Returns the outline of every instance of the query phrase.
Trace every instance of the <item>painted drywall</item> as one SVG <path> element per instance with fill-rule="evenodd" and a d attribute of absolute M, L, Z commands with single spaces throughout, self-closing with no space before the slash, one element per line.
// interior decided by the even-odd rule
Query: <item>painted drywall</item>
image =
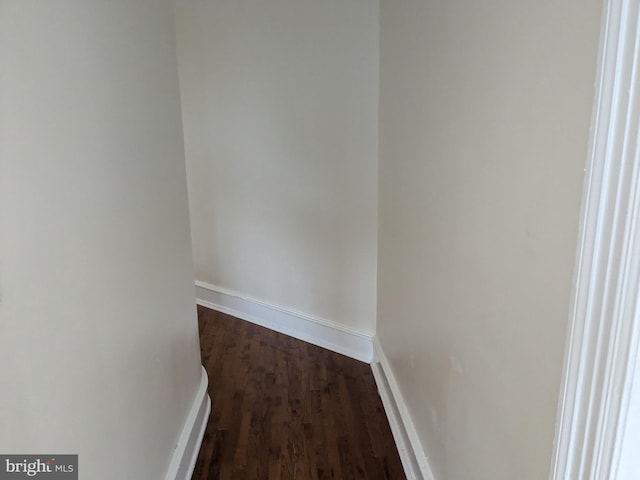
<path fill-rule="evenodd" d="M 548 477 L 562 368 L 597 56 L 602 2 L 440 1 L 382 0 L 380 16 L 380 123 L 378 311 L 377 335 L 393 371 L 437 480 L 540 480 Z"/>
<path fill-rule="evenodd" d="M 146 0 L 67 0 L 59 2 L 32 0 L 0 0 L 0 270 L 0 453 L 78 453 L 80 478 L 97 480 L 128 479 L 163 479 L 200 383 L 201 375 L 194 295 L 187 197 L 172 8 L 170 1 Z"/>
<path fill-rule="evenodd" d="M 195 269 L 197 279 L 247 296 L 348 326 L 367 335 L 375 329 L 378 64 L 378 2 L 370 0 L 305 2 L 294 0 L 261 1 L 257 0 L 176 0 L 178 49 Z"/>

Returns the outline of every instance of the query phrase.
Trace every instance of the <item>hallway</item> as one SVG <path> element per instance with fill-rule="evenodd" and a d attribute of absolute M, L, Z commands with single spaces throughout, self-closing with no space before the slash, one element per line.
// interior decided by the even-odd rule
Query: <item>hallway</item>
<path fill-rule="evenodd" d="M 284 335 L 203 307 L 198 307 L 198 312 L 203 364 L 209 374 L 209 392 L 212 399 L 212 410 L 193 478 L 197 480 L 212 479 L 401 479 L 405 476 L 369 365 Z"/>

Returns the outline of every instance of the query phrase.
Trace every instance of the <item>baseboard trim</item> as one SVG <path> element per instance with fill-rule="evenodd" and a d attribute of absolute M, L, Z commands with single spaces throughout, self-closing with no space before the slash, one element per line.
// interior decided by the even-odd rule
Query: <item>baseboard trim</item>
<path fill-rule="evenodd" d="M 373 337 L 372 341 L 373 347 L 373 358 L 371 365 L 373 373 L 378 389 L 407 478 L 411 480 L 435 480 L 422 445 L 401 393 L 390 365 L 377 337 Z"/>
<path fill-rule="evenodd" d="M 230 290 L 200 281 L 195 281 L 197 304 L 248 321 L 327 349 L 367 363 L 371 362 L 373 354 L 372 337 L 334 322 L 319 318 L 284 307 L 253 298 Z"/>
<path fill-rule="evenodd" d="M 191 479 L 195 465 L 204 435 L 207 423 L 211 410 L 211 400 L 207 392 L 208 382 L 208 378 L 206 370 L 202 366 L 202 376 L 200 385 L 177 445 L 166 476 L 166 480 L 187 480 Z"/>

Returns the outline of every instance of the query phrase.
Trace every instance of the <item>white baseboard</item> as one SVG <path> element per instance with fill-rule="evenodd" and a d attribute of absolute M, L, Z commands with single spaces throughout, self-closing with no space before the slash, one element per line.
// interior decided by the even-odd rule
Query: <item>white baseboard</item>
<path fill-rule="evenodd" d="M 371 363 L 373 352 L 372 337 L 337 323 L 315 317 L 280 306 L 272 304 L 226 289 L 200 281 L 196 281 L 196 295 L 198 304 L 268 328 L 304 341 L 350 357 L 367 363 Z"/>
<path fill-rule="evenodd" d="M 211 401 L 207 392 L 208 378 L 206 370 L 202 366 L 202 377 L 201 382 L 173 456 L 166 476 L 166 480 L 187 480 L 191 479 L 211 410 Z"/>
<path fill-rule="evenodd" d="M 371 364 L 373 373 L 378 389 L 406 475 L 409 480 L 435 480 L 422 445 L 415 428 L 386 356 L 377 338 L 373 337 L 373 343 L 374 355 Z"/>

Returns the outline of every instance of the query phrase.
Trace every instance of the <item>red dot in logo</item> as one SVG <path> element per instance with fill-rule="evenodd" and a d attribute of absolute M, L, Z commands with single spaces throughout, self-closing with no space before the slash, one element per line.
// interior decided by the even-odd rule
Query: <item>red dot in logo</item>
<path fill-rule="evenodd" d="M 51 465 L 51 460 L 50 462 L 49 460 L 45 462 L 47 465 Z"/>

